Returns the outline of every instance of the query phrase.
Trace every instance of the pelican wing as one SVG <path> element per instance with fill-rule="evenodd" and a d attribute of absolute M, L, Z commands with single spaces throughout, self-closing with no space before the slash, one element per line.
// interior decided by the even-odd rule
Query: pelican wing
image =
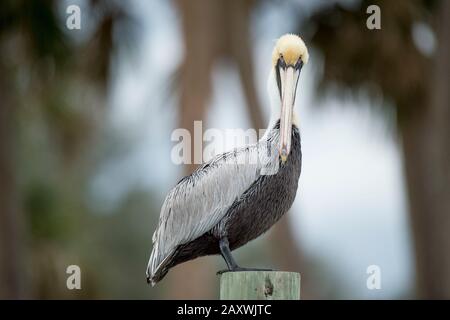
<path fill-rule="evenodd" d="M 168 194 L 161 209 L 159 224 L 153 236 L 153 247 L 147 271 L 147 275 L 151 278 L 164 264 L 165 260 L 170 258 L 178 246 L 194 240 L 213 228 L 224 216 L 234 201 L 241 196 L 256 179 L 259 173 L 258 149 L 256 144 L 235 150 L 217 156 L 188 176 L 182 179 Z"/>

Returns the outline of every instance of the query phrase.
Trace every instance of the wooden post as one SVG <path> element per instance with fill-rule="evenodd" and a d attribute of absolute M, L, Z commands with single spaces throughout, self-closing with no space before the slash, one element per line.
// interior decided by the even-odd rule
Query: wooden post
<path fill-rule="evenodd" d="M 220 278 L 220 299 L 223 300 L 300 300 L 300 274 L 293 272 L 263 271 L 243 271 L 241 272 L 231 272 L 223 273 Z"/>

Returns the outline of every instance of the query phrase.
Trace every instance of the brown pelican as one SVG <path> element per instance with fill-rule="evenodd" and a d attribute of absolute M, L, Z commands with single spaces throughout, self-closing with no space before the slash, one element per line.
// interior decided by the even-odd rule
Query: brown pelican
<path fill-rule="evenodd" d="M 229 271 L 256 270 L 239 267 L 233 258 L 231 252 L 264 233 L 286 213 L 293 203 L 296 194 L 301 168 L 301 147 L 297 118 L 294 112 L 295 98 L 299 76 L 302 66 L 308 62 L 308 51 L 302 39 L 298 35 L 288 34 L 278 39 L 273 50 L 271 70 L 268 81 L 268 88 L 272 110 L 270 122 L 265 134 L 257 143 L 240 148 L 218 155 L 181 180 L 168 194 L 162 206 L 158 227 L 153 235 L 153 247 L 147 269 L 147 281 L 153 285 L 162 279 L 170 268 L 183 262 L 202 256 L 221 253 L 226 263 Z"/>

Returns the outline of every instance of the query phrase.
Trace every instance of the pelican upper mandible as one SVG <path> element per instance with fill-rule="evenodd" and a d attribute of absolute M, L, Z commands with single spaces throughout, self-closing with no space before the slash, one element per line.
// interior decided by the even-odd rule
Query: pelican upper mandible
<path fill-rule="evenodd" d="M 297 190 L 301 169 L 301 149 L 299 129 L 294 109 L 298 81 L 302 66 L 308 62 L 308 51 L 302 39 L 295 34 L 285 34 L 277 40 L 272 55 L 272 65 L 268 80 L 268 89 L 272 111 L 269 125 L 263 137 L 256 143 L 218 155 L 181 180 L 168 194 L 162 206 L 158 227 L 153 235 L 153 247 L 147 268 L 147 281 L 153 285 L 162 279 L 173 266 L 201 256 L 216 254 L 221 254 L 225 261 L 229 271 L 254 270 L 238 266 L 230 251 L 240 247 L 264 233 L 286 213 L 293 203 Z"/>

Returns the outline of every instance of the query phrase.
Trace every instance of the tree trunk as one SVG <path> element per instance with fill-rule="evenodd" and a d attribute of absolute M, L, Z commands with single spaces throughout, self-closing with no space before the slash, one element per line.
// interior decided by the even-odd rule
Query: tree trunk
<path fill-rule="evenodd" d="M 191 158 L 193 162 L 195 149 L 194 142 L 194 121 L 203 120 L 206 114 L 207 106 L 211 91 L 211 70 L 217 51 L 217 42 L 215 24 L 220 14 L 215 1 L 203 0 L 190 1 L 180 0 L 176 2 L 181 17 L 185 54 L 184 60 L 181 68 L 179 88 L 180 95 L 178 119 L 178 127 L 188 129 L 191 134 Z M 171 270 L 167 277 L 168 285 L 167 297 L 171 299 L 204 299 L 214 297 L 212 284 L 215 278 L 214 268 L 209 260 L 203 258 L 184 263 Z M 185 167 L 185 174 L 190 174 L 198 165 L 193 163 Z"/>
<path fill-rule="evenodd" d="M 229 27 L 228 38 L 230 54 L 233 58 L 237 65 L 243 92 L 245 96 L 247 110 L 252 122 L 252 126 L 259 133 L 258 129 L 265 129 L 267 125 L 261 110 L 261 105 L 258 96 L 254 79 L 255 74 L 254 69 L 252 50 L 252 40 L 250 36 L 250 30 L 251 10 L 254 4 L 253 0 L 247 1 L 226 1 L 229 8 L 228 12 L 233 16 L 228 18 Z"/>
<path fill-rule="evenodd" d="M 408 182 L 408 188 L 412 228 L 415 241 L 417 284 L 419 298 L 450 299 L 450 128 L 449 124 L 450 114 L 450 41 L 450 1 L 442 1 L 438 16 L 437 48 L 433 70 L 433 75 L 430 80 L 429 103 L 427 107 L 417 108 L 421 113 L 415 112 L 401 129 L 406 175 Z"/>
<path fill-rule="evenodd" d="M 15 299 L 22 298 L 21 281 L 24 275 L 21 268 L 22 248 L 20 242 L 20 225 L 17 190 L 15 178 L 14 159 L 15 155 L 14 150 L 14 134 L 13 130 L 14 118 L 14 107 L 9 94 L 10 90 L 6 82 L 0 79 L 0 99 L 1 103 L 0 110 L 0 299 Z"/>

